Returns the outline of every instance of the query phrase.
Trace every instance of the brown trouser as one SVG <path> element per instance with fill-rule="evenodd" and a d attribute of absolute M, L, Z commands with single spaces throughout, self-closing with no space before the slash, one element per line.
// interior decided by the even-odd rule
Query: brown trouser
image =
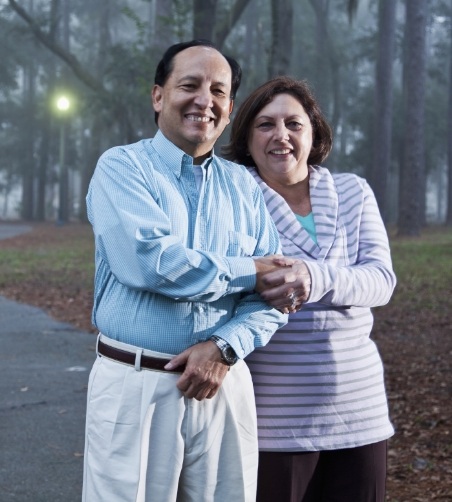
<path fill-rule="evenodd" d="M 348 449 L 314 452 L 260 452 L 259 460 L 257 502 L 384 502 L 385 495 L 387 446 L 387 440 L 373 444 Z"/>

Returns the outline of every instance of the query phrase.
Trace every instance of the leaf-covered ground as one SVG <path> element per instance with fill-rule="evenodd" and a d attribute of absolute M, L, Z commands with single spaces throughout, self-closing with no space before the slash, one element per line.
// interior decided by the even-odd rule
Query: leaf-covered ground
<path fill-rule="evenodd" d="M 409 502 L 452 501 L 452 301 L 452 231 L 437 229 L 426 233 L 421 239 L 391 240 L 395 268 L 399 281 L 396 292 L 390 305 L 375 309 L 375 325 L 373 334 L 384 360 L 391 415 L 396 431 L 389 445 L 387 502 Z M 93 255 L 92 234 L 89 226 L 79 225 L 54 226 L 48 225 L 35 225 L 31 233 L 0 242 L 0 295 L 42 308 L 55 318 L 68 322 L 83 330 L 94 332 L 90 319 L 92 301 Z"/>

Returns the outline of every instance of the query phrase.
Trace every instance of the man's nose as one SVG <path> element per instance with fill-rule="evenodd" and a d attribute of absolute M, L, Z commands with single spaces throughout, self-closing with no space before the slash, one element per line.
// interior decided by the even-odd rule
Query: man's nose
<path fill-rule="evenodd" d="M 195 102 L 199 107 L 204 109 L 212 106 L 213 102 L 212 98 L 212 94 L 209 87 L 207 86 L 203 86 L 198 89 L 198 91 L 196 95 Z"/>

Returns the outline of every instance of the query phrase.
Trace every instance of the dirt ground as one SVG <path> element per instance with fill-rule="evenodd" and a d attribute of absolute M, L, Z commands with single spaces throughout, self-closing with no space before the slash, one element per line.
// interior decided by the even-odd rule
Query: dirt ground
<path fill-rule="evenodd" d="M 409 502 L 452 501 L 452 384 L 451 371 L 452 349 L 452 315 L 449 296 L 447 301 L 434 318 L 420 309 L 416 312 L 398 309 L 391 304 L 375 310 L 375 324 L 373 336 L 378 345 L 385 365 L 386 379 L 392 420 L 397 432 L 389 442 L 387 502 Z M 20 286 L 8 285 L 0 288 L 0 294 L 15 300 L 40 307 L 57 319 L 69 322 L 83 330 L 94 332 L 90 322 L 90 314 L 92 302 L 92 290 L 81 287 L 64 288 L 48 285 L 44 288 L 30 278 L 29 283 Z M 33 232 L 33 240 L 29 235 L 8 239 L 1 246 L 24 248 L 53 238 L 51 230 Z M 74 275 L 74 284 L 78 284 L 79 278 Z M 67 238 L 74 238 L 69 230 Z"/>

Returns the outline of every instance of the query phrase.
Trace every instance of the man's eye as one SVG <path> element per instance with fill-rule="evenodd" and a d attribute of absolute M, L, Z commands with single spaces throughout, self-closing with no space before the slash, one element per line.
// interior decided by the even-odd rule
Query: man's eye
<path fill-rule="evenodd" d="M 221 97 L 226 95 L 223 90 L 219 89 L 215 89 L 211 92 L 215 95 Z"/>

